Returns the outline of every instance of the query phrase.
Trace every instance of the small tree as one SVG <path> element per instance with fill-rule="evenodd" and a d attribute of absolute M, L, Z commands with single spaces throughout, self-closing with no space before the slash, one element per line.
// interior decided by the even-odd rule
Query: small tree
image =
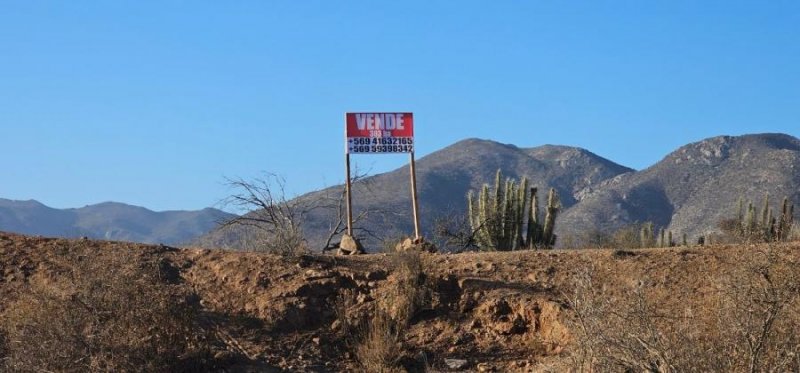
<path fill-rule="evenodd" d="M 306 251 L 307 243 L 302 233 L 301 223 L 307 214 L 318 207 L 317 202 L 298 198 L 290 199 L 286 197 L 286 182 L 284 178 L 267 172 L 264 177 L 249 181 L 239 178 L 227 180 L 230 187 L 236 192 L 224 200 L 222 204 L 244 211 L 246 213 L 222 223 L 223 227 L 230 227 L 239 226 L 252 231 L 257 238 L 255 245 L 257 251 L 264 251 L 286 255 Z"/>
<path fill-rule="evenodd" d="M 337 248 L 339 243 L 334 240 L 346 231 L 346 195 L 344 186 L 339 189 L 331 188 L 304 196 L 288 198 L 286 194 L 286 182 L 284 178 L 271 173 L 265 173 L 263 177 L 247 181 L 241 178 L 227 179 L 227 184 L 235 192 L 220 203 L 224 206 L 244 213 L 233 219 L 220 222 L 222 239 L 232 238 L 235 243 L 234 247 L 246 250 L 261 251 L 284 255 L 303 253 L 310 249 L 308 241 L 302 229 L 310 218 L 323 223 L 327 218 L 328 226 L 324 237 L 316 237 L 322 245 L 316 249 L 323 251 Z M 359 212 L 353 219 L 354 229 L 357 236 L 379 238 L 373 231 L 359 224 L 372 215 L 389 215 L 388 211 L 378 208 L 370 208 Z M 356 170 L 351 176 L 351 184 L 370 189 L 367 174 Z"/>

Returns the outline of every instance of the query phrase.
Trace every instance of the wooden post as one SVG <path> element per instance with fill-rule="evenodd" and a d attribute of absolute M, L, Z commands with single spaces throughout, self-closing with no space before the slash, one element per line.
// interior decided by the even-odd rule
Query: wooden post
<path fill-rule="evenodd" d="M 346 180 L 345 182 L 346 194 L 347 225 L 347 234 L 353 238 L 352 221 L 352 205 L 351 188 L 350 165 L 350 155 L 346 151 L 345 158 Z"/>
<path fill-rule="evenodd" d="M 413 214 L 415 235 L 415 239 L 418 240 L 420 239 L 420 231 L 419 222 L 418 203 L 416 183 L 415 164 L 414 152 L 412 151 L 410 154 L 410 168 L 411 190 L 411 195 L 413 207 Z"/>

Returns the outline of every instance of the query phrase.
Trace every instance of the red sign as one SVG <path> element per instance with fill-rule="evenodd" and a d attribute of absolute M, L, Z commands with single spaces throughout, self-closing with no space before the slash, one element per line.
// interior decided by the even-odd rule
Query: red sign
<path fill-rule="evenodd" d="M 351 153 L 413 153 L 413 113 L 346 113 L 346 152 Z"/>

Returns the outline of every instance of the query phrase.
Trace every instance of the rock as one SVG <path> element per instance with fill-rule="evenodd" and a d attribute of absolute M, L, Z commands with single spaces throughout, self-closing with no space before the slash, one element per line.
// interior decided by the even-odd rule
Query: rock
<path fill-rule="evenodd" d="M 366 273 L 365 278 L 369 281 L 383 280 L 387 278 L 387 272 L 384 270 L 377 270 L 375 271 L 370 271 Z"/>
<path fill-rule="evenodd" d="M 494 299 L 482 304 L 478 309 L 478 314 L 483 320 L 487 328 L 501 335 L 523 334 L 527 329 L 527 324 L 525 318 L 519 312 L 515 312 L 506 300 L 502 299 Z"/>
<path fill-rule="evenodd" d="M 368 294 L 360 293 L 357 297 L 357 302 L 358 304 L 362 304 L 373 300 L 375 299 Z"/>
<path fill-rule="evenodd" d="M 353 255 L 362 254 L 365 252 L 363 247 L 359 241 L 355 238 L 345 233 L 342 237 L 339 247 L 338 254 L 341 255 Z"/>
<path fill-rule="evenodd" d="M 434 244 L 424 240 L 425 239 L 421 237 L 417 239 L 407 238 L 402 241 L 395 246 L 395 251 L 401 252 L 414 251 L 423 252 L 436 253 L 438 250 Z"/>
<path fill-rule="evenodd" d="M 469 362 L 465 359 L 458 359 L 448 358 L 444 360 L 445 364 L 449 368 L 453 370 L 460 370 L 466 368 Z"/>
<path fill-rule="evenodd" d="M 328 271 L 311 269 L 308 269 L 304 274 L 303 278 L 307 281 L 330 278 L 335 276 L 334 274 Z"/>
<path fill-rule="evenodd" d="M 295 291 L 286 293 L 287 292 L 281 293 L 289 296 L 305 297 L 316 298 L 325 297 L 334 293 L 335 293 L 339 283 L 336 278 L 327 278 L 329 279 L 324 279 L 307 282 L 296 289 Z"/>
<path fill-rule="evenodd" d="M 510 306 L 506 300 L 502 299 L 493 299 L 485 304 L 486 310 L 487 313 L 495 318 L 506 315 L 511 314 L 512 310 Z"/>
<path fill-rule="evenodd" d="M 477 319 L 475 319 L 470 322 L 469 327 L 471 329 L 478 329 L 482 327 L 482 323 Z"/>
<path fill-rule="evenodd" d="M 495 371 L 494 368 L 490 364 L 486 363 L 479 363 L 477 366 L 477 371 L 480 372 L 491 372 Z"/>

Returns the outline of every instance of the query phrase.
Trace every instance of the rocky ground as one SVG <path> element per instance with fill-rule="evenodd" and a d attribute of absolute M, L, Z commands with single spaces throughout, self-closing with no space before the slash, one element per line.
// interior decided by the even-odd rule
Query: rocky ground
<path fill-rule="evenodd" d="M 637 291 L 644 291 L 650 305 L 669 312 L 712 308 L 709 292 L 746 258 L 769 249 L 781 262 L 800 260 L 800 244 L 784 244 L 771 247 L 752 245 L 637 250 L 527 251 L 500 253 L 418 254 L 421 271 L 418 286 L 422 299 L 400 337 L 400 369 L 438 371 L 562 371 L 576 368 L 577 345 L 581 343 L 580 331 L 575 329 L 575 289 L 590 277 L 592 291 L 606 299 L 622 299 Z M 61 280 L 60 273 L 79 259 L 99 263 L 159 262 L 164 281 L 194 293 L 201 308 L 201 324 L 219 339 L 211 353 L 215 369 L 223 371 L 299 371 L 324 372 L 365 370 L 357 352 L 371 311 L 391 295 L 398 280 L 396 253 L 353 256 L 303 256 L 287 258 L 264 254 L 200 249 L 185 249 L 104 241 L 52 239 L 0 233 L 0 315 L 8 314 L 26 292 L 35 284 L 51 286 Z"/>

